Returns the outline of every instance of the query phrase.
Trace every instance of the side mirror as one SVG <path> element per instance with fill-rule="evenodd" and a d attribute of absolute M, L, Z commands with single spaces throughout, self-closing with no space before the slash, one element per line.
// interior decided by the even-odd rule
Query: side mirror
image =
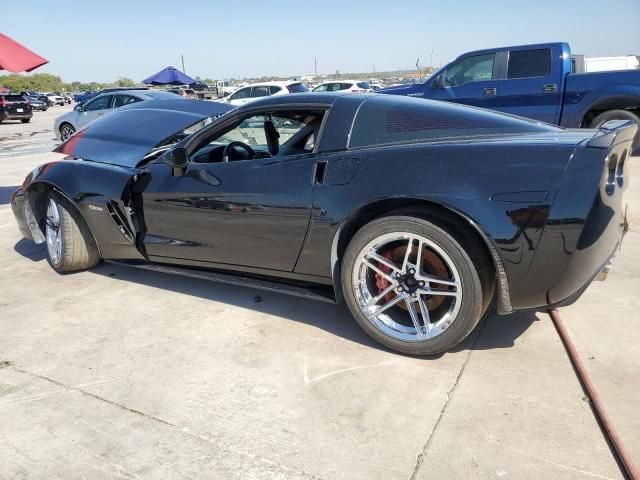
<path fill-rule="evenodd" d="M 81 104 L 79 104 L 74 107 L 75 112 L 76 111 L 81 112 L 83 111 L 83 105 Z"/>
<path fill-rule="evenodd" d="M 181 147 L 176 147 L 166 152 L 163 157 L 163 162 L 172 167 L 174 176 L 183 176 L 187 166 L 188 162 L 188 157 L 185 149 Z"/>
<path fill-rule="evenodd" d="M 445 78 L 444 74 L 438 74 L 434 79 L 431 84 L 432 88 L 438 88 L 440 89 L 445 88 Z"/>

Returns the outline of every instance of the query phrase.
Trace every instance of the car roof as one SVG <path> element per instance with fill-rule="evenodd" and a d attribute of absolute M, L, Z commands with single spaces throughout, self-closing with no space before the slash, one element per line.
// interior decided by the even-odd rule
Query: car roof
<path fill-rule="evenodd" d="M 289 95 L 279 95 L 264 97 L 237 109 L 242 111 L 259 107 L 295 105 L 307 104 L 308 105 L 319 105 L 329 107 L 339 98 L 348 96 L 350 98 L 355 100 L 359 99 L 362 101 L 374 94 L 354 94 L 342 92 L 319 92 L 315 93 L 309 92 L 302 92 Z"/>
<path fill-rule="evenodd" d="M 334 83 L 354 83 L 363 82 L 367 80 L 357 80 L 347 79 L 345 80 L 331 80 L 325 81 L 319 84 L 318 85 L 318 86 L 323 84 Z"/>
<path fill-rule="evenodd" d="M 302 82 L 297 80 L 295 81 L 275 81 L 261 82 L 255 83 L 241 87 L 240 88 L 252 87 L 257 86 L 282 86 L 282 87 L 291 85 L 295 84 L 304 83 Z"/>

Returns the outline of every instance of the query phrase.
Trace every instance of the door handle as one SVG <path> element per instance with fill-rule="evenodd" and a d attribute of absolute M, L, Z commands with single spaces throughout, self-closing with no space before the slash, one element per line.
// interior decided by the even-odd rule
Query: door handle
<path fill-rule="evenodd" d="M 102 116 L 105 114 L 103 113 L 97 113 L 97 116 Z"/>
<path fill-rule="evenodd" d="M 483 91 L 484 95 L 496 95 L 497 91 L 498 90 L 494 87 L 486 87 L 488 88 L 484 88 Z"/>
<path fill-rule="evenodd" d="M 543 85 L 543 91 L 546 92 L 555 92 L 557 89 L 557 85 L 555 84 L 547 84 Z"/>

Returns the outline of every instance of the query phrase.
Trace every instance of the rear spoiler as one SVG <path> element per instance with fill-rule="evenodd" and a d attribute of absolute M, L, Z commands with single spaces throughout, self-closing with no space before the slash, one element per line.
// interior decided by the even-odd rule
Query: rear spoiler
<path fill-rule="evenodd" d="M 638 124 L 631 120 L 612 120 L 603 124 L 593 138 L 587 141 L 586 147 L 606 149 L 618 144 L 625 142 L 633 141 L 638 131 Z"/>

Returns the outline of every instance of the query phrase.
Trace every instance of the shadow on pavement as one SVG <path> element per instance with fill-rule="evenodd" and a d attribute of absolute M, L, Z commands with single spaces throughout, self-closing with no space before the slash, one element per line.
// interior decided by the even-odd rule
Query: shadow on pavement
<path fill-rule="evenodd" d="M 0 205 L 4 205 L 10 203 L 11 196 L 13 192 L 17 190 L 20 187 L 16 186 L 0 186 Z"/>
<path fill-rule="evenodd" d="M 138 269 L 114 264 L 103 263 L 90 271 L 93 273 L 156 288 L 164 291 L 188 295 L 231 305 L 304 323 L 321 329 L 347 340 L 384 351 L 390 351 L 376 342 L 363 332 L 353 318 L 344 304 L 334 305 L 291 296 L 219 283 Z M 516 339 L 525 332 L 532 323 L 537 320 L 535 312 L 520 312 L 506 316 L 490 315 L 485 317 L 476 330 L 477 334 L 472 334 L 452 351 L 497 349 L 513 347 Z M 15 251 L 35 262 L 44 260 L 46 255 L 44 245 L 36 245 L 30 240 L 22 239 L 14 247 Z M 423 358 L 427 360 L 436 360 L 441 354 Z M 255 302 L 253 297 L 261 296 L 261 302 Z"/>

